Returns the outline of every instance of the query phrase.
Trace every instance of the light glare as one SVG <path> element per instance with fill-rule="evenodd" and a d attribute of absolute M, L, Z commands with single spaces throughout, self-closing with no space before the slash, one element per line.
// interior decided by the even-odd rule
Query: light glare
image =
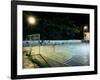
<path fill-rule="evenodd" d="M 28 19 L 29 24 L 33 25 L 36 24 L 36 18 L 33 16 L 29 16 Z"/>
<path fill-rule="evenodd" d="M 84 30 L 87 30 L 89 28 L 86 26 L 84 26 Z"/>

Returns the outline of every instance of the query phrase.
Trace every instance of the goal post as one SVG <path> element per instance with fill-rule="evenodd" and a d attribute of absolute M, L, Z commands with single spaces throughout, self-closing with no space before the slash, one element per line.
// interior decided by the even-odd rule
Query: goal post
<path fill-rule="evenodd" d="M 38 41 L 37 46 L 39 46 L 39 55 L 40 53 L 40 34 L 33 34 L 31 35 L 27 35 L 28 38 L 30 42 L 29 45 L 30 43 L 30 56 L 32 52 L 33 43 L 31 42 Z"/>

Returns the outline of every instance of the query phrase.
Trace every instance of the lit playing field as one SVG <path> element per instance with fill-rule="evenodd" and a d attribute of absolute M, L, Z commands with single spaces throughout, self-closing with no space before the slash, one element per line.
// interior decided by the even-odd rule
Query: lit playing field
<path fill-rule="evenodd" d="M 89 65 L 89 55 L 90 51 L 89 53 L 90 49 L 89 51 L 90 48 L 89 43 L 68 43 L 64 44 L 54 45 L 49 45 L 39 46 L 41 47 L 37 46 L 33 46 L 32 49 L 29 47 L 23 47 L 23 68 L 27 69 L 28 68 L 37 68 L 52 67 L 61 67 L 76 66 L 85 66 Z M 30 54 L 32 55 L 29 55 Z"/>

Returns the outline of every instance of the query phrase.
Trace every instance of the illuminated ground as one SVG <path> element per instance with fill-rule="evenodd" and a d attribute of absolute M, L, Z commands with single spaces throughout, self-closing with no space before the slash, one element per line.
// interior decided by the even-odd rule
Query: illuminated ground
<path fill-rule="evenodd" d="M 24 47 L 23 50 L 23 68 L 27 69 L 28 68 L 36 68 L 51 67 L 63 67 L 68 66 L 66 67 L 71 66 L 85 66 L 89 65 L 89 43 L 65 43 L 67 44 L 52 45 L 48 45 L 40 46 L 40 49 L 39 46 L 36 46 L 32 47 L 32 51 L 30 52 L 31 48 L 30 50 L 30 47 Z M 29 54 L 31 53 L 31 57 Z"/>

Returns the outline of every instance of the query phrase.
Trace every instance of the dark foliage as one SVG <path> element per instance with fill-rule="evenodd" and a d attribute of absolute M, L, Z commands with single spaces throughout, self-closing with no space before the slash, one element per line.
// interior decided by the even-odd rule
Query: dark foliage
<path fill-rule="evenodd" d="M 24 11 L 23 14 L 23 39 L 25 39 L 27 35 L 36 34 L 40 34 L 40 39 L 43 40 L 68 40 L 72 39 L 70 40 L 77 39 L 83 39 L 83 25 L 88 24 L 89 24 L 89 15 L 87 14 L 80 14 L 64 13 L 58 13 L 42 12 L 32 12 Z M 27 16 L 30 15 L 35 16 L 37 20 L 37 24 L 33 26 L 34 25 L 29 25 L 27 21 Z"/>

